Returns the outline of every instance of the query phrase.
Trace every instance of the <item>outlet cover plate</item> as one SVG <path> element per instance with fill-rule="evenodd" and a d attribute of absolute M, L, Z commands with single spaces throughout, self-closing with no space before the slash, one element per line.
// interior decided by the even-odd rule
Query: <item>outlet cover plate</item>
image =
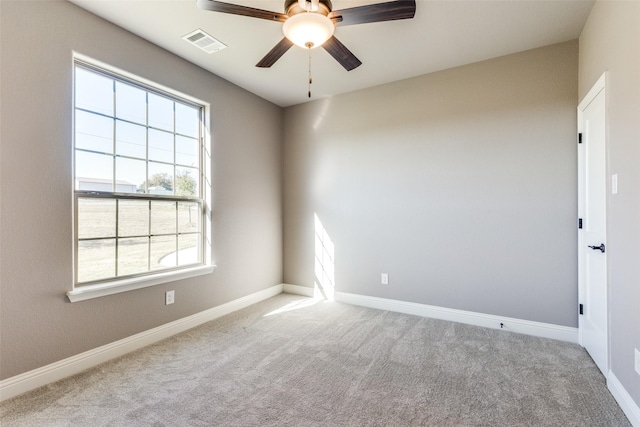
<path fill-rule="evenodd" d="M 390 284 L 389 283 L 389 277 L 388 273 L 381 273 L 381 284 L 386 285 Z"/>
<path fill-rule="evenodd" d="M 640 376 L 640 351 L 636 348 L 635 350 L 634 348 L 635 356 L 635 370 Z"/>
<path fill-rule="evenodd" d="M 174 303 L 175 299 L 175 291 L 173 290 L 169 291 L 168 290 L 165 294 L 165 305 L 169 305 Z"/>

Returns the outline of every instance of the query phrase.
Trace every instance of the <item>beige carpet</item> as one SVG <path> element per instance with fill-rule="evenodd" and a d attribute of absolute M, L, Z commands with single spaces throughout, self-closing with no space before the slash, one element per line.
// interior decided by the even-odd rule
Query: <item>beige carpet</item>
<path fill-rule="evenodd" d="M 63 381 L 58 382 L 0 404 L 1 426 L 412 426 L 630 426 L 607 389 L 602 375 L 582 348 L 574 344 L 332 302 L 316 302 L 306 298 L 283 294 Z"/>

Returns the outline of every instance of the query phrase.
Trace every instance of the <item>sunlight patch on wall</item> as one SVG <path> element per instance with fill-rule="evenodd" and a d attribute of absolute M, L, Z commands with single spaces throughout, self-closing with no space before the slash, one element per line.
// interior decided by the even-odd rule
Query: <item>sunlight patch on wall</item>
<path fill-rule="evenodd" d="M 318 216 L 314 213 L 315 229 L 315 265 L 314 269 L 315 275 L 314 298 L 322 298 L 330 301 L 334 301 L 335 288 L 334 265 L 334 245 Z"/>

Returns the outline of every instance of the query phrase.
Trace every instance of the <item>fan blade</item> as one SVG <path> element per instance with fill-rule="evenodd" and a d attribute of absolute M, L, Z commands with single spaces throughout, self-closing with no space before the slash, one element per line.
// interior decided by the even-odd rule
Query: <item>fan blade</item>
<path fill-rule="evenodd" d="M 288 18 L 288 16 L 280 13 L 239 5 L 213 0 L 197 0 L 197 5 L 200 9 L 211 11 L 264 19 L 272 21 L 283 22 Z"/>
<path fill-rule="evenodd" d="M 356 68 L 362 64 L 360 60 L 351 52 L 334 36 L 333 36 L 325 42 L 322 46 L 326 51 L 348 71 L 350 71 Z"/>
<path fill-rule="evenodd" d="M 285 37 L 256 65 L 256 67 L 267 68 L 271 67 L 277 60 L 293 46 L 293 42 Z"/>
<path fill-rule="evenodd" d="M 416 5 L 415 0 L 398 0 L 388 2 L 357 7 L 350 8 L 331 12 L 328 17 L 336 22 L 340 26 L 405 19 L 412 19 L 415 15 Z"/>

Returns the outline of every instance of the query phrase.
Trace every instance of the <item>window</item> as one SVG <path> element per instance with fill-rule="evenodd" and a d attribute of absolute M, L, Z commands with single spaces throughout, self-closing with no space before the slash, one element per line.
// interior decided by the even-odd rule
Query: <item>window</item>
<path fill-rule="evenodd" d="M 208 226 L 203 197 L 203 158 L 205 154 L 203 131 L 204 106 L 83 62 L 75 61 L 74 144 L 74 217 L 75 271 L 74 290 L 107 285 L 118 286 L 130 279 L 142 279 L 205 266 L 205 230 Z"/>

